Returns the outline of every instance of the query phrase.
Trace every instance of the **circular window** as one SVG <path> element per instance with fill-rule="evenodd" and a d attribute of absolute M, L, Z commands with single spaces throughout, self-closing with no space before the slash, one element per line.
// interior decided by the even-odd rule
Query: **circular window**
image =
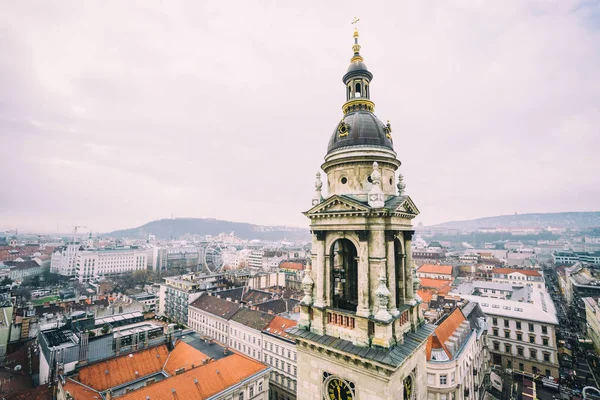
<path fill-rule="evenodd" d="M 367 179 L 369 183 L 373 183 L 371 176 L 369 175 Z"/>
<path fill-rule="evenodd" d="M 348 183 L 347 182 L 347 178 L 346 177 L 342 177 L 341 179 L 341 183 L 344 184 Z"/>

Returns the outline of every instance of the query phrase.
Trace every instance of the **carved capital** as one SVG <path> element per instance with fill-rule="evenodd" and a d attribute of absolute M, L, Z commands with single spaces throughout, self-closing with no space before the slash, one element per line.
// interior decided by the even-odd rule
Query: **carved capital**
<path fill-rule="evenodd" d="M 385 235 L 386 241 L 394 241 L 397 233 L 398 233 L 398 231 L 392 230 L 387 230 L 386 232 L 385 230 Z"/>
<path fill-rule="evenodd" d="M 369 235 L 369 231 L 365 230 L 361 230 L 363 231 L 355 231 L 358 236 L 359 240 L 359 241 L 364 242 L 368 240 Z"/>
<path fill-rule="evenodd" d="M 411 231 L 403 231 L 405 239 L 406 240 L 412 240 L 412 238 L 415 232 L 414 230 L 409 230 Z"/>
<path fill-rule="evenodd" d="M 312 231 L 312 232 L 316 237 L 318 241 L 322 241 L 325 240 L 326 232 L 327 231 L 319 230 L 314 230 L 316 231 Z"/>

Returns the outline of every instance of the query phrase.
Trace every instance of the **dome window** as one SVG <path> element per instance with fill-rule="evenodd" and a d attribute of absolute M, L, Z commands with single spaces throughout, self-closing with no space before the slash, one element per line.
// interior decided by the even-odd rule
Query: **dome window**
<path fill-rule="evenodd" d="M 347 179 L 346 177 L 342 177 L 341 179 L 341 183 L 345 185 L 347 183 Z"/>

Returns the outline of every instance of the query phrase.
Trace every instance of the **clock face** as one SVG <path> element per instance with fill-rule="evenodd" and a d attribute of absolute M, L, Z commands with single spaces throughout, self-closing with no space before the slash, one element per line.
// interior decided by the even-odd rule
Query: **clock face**
<path fill-rule="evenodd" d="M 404 380 L 403 387 L 404 385 L 404 400 L 409 400 L 413 399 L 414 385 L 414 383 L 412 375 L 408 375 Z"/>
<path fill-rule="evenodd" d="M 350 387 L 347 382 L 338 378 L 333 378 L 328 381 L 326 389 L 327 391 L 327 398 L 330 400 L 353 400 L 353 393 Z"/>

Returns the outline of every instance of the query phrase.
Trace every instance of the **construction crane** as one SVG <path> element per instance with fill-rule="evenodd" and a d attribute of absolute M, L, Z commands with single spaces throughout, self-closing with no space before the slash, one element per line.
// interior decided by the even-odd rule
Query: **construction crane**
<path fill-rule="evenodd" d="M 73 226 L 73 243 L 75 243 L 75 237 L 78 232 L 78 229 L 81 228 L 87 228 L 87 226 L 86 226 L 77 225 Z"/>

